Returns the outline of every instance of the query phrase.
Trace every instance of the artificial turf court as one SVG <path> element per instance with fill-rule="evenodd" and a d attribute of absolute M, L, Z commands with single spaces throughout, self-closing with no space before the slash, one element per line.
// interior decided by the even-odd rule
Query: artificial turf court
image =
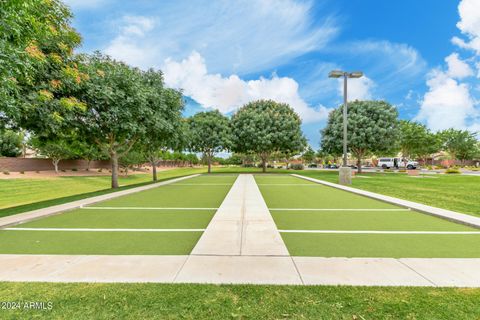
<path fill-rule="evenodd" d="M 290 253 L 295 256 L 350 257 L 420 257 L 424 258 L 435 257 L 464 258 L 480 257 L 480 230 L 396 206 L 383 202 L 290 176 L 280 175 L 256 175 L 255 179 L 286 245 Z"/>
<path fill-rule="evenodd" d="M 86 207 L 22 224 L 0 231 L 0 253 L 23 254 L 65 254 L 172 255 L 182 255 L 190 253 L 235 180 L 237 175 L 224 175 L 220 176 L 201 176 L 102 202 Z"/>
<path fill-rule="evenodd" d="M 298 256 L 342 257 L 419 257 L 423 258 L 438 257 L 459 258 L 480 257 L 480 230 L 323 185 L 284 174 L 257 174 L 255 179 L 286 245 L 291 255 Z M 0 231 L 0 254 L 59 254 L 154 255 L 185 255 L 190 253 L 237 178 L 236 174 L 215 174 L 199 176 L 152 189 L 101 202 L 82 208 L 14 226 Z"/>

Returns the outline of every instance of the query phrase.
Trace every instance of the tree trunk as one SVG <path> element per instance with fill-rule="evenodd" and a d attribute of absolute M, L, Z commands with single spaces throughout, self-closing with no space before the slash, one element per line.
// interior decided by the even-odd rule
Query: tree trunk
<path fill-rule="evenodd" d="M 357 160 L 357 173 L 360 173 L 358 174 L 362 173 L 362 166 L 361 168 L 362 161 L 361 163 L 362 158 L 360 157 L 358 157 Z"/>
<path fill-rule="evenodd" d="M 262 157 L 262 172 L 265 173 L 266 173 L 266 159 Z"/>
<path fill-rule="evenodd" d="M 60 161 L 60 159 L 53 158 L 52 161 L 52 162 L 54 166 L 55 173 L 58 174 L 58 165 Z"/>
<path fill-rule="evenodd" d="M 208 153 L 207 155 L 207 159 L 208 169 L 208 173 L 211 173 L 211 157 Z"/>
<path fill-rule="evenodd" d="M 86 171 L 89 171 L 90 169 L 91 161 L 93 160 L 88 159 L 87 162 L 87 167 Z"/>
<path fill-rule="evenodd" d="M 158 178 L 157 177 L 157 162 L 155 161 L 151 161 L 152 171 L 153 181 L 156 182 L 157 182 Z"/>
<path fill-rule="evenodd" d="M 111 151 L 110 155 L 112 164 L 111 187 L 113 188 L 117 188 L 119 187 L 118 180 L 118 154 L 115 152 L 117 151 Z"/>

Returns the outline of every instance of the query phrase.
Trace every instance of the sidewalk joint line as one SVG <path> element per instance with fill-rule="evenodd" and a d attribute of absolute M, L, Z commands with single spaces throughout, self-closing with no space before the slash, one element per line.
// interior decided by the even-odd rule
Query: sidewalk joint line
<path fill-rule="evenodd" d="M 427 281 L 433 285 L 433 286 L 438 287 L 438 285 L 434 282 L 416 270 L 408 265 L 409 264 L 404 263 L 403 261 L 399 259 L 394 259 L 397 261 L 401 264 L 403 265 L 414 272 Z"/>

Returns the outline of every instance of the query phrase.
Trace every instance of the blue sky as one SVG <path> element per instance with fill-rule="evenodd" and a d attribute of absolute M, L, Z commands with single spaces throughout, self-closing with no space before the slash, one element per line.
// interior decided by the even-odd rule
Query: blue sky
<path fill-rule="evenodd" d="M 144 69 L 152 67 L 164 71 L 166 84 L 172 87 L 181 88 L 187 98 L 186 115 L 202 110 L 215 108 L 229 115 L 247 101 L 263 98 L 269 98 L 288 103 L 302 116 L 304 131 L 312 146 L 317 148 L 320 138 L 319 130 L 324 126 L 328 112 L 342 102 L 340 82 L 326 76 L 331 69 L 360 70 L 366 74 L 364 78 L 350 80 L 350 99 L 384 99 L 397 106 L 401 118 L 418 120 L 434 130 L 440 130 L 450 127 L 480 131 L 479 83 L 480 53 L 480 1 L 474 0 L 453 1 L 421 0 L 386 1 L 382 0 L 329 0 L 319 1 L 271 0 L 207 1 L 201 0 L 179 1 L 161 1 L 67 0 L 75 15 L 74 25 L 83 37 L 82 52 L 102 51 L 120 60 Z"/>

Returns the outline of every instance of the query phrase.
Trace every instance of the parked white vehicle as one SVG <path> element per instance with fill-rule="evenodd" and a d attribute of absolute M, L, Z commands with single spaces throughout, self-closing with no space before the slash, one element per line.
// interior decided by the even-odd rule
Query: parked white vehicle
<path fill-rule="evenodd" d="M 417 168 L 419 164 L 418 162 L 400 158 L 379 158 L 377 166 L 383 168 L 383 169 L 398 168 L 415 169 Z"/>

